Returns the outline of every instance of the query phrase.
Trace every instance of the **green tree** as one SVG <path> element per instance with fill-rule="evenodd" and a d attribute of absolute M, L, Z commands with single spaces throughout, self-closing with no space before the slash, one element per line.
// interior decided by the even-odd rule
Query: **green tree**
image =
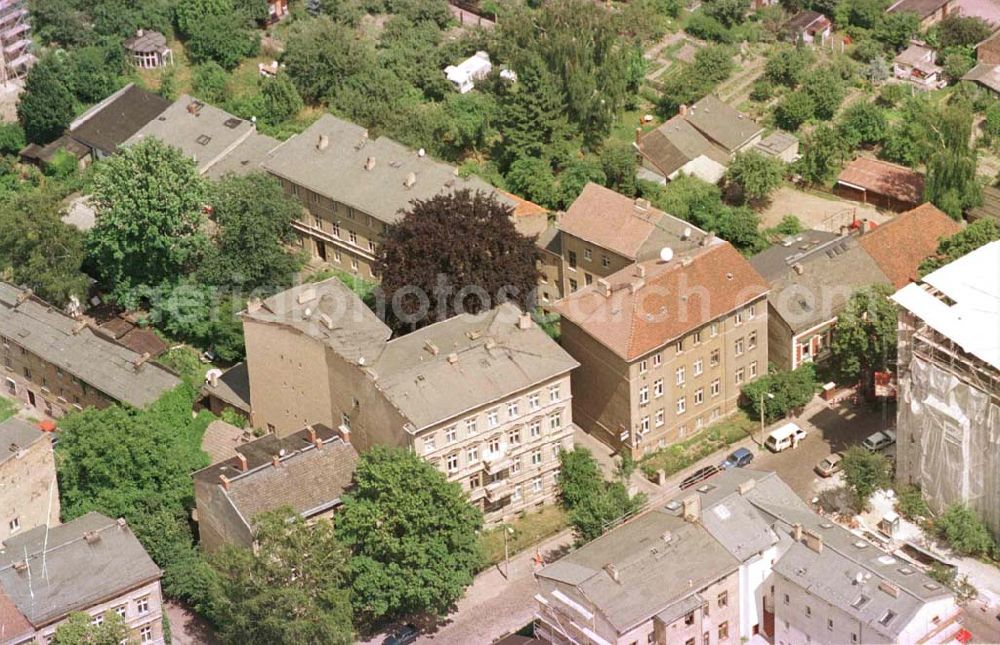
<path fill-rule="evenodd" d="M 317 19 L 297 22 L 292 25 L 282 60 L 290 77 L 306 102 L 317 103 L 326 99 L 342 87 L 347 79 L 368 71 L 374 66 L 373 53 L 348 27 L 335 23 L 326 16 L 322 16 Z"/>
<path fill-rule="evenodd" d="M 71 614 L 66 621 L 59 626 L 50 642 L 53 645 L 116 645 L 128 639 L 128 629 L 122 618 L 115 612 L 109 611 L 104 614 L 102 623 L 98 625 L 93 624 L 93 618 L 90 614 L 83 612 L 78 612 Z"/>
<path fill-rule="evenodd" d="M 735 39 L 733 33 L 723 24 L 715 18 L 703 12 L 695 12 L 686 18 L 684 25 L 684 30 L 689 34 L 696 37 L 710 42 L 723 43 L 732 43 Z"/>
<path fill-rule="evenodd" d="M 996 222 L 989 219 L 980 219 L 958 232 L 939 241 L 935 254 L 925 259 L 920 265 L 919 269 L 921 277 L 993 241 L 1000 239 L 1000 235 Z"/>
<path fill-rule="evenodd" d="M 36 190 L 0 200 L 0 266 L 10 272 L 9 276 L 16 283 L 29 286 L 42 298 L 60 307 L 66 305 L 73 295 L 82 301 L 87 294 L 90 280 L 80 269 L 85 256 L 83 232 L 61 221 L 62 195 L 51 191 Z"/>
<path fill-rule="evenodd" d="M 559 209 L 567 209 L 579 195 L 587 183 L 591 182 L 603 185 L 607 182 L 607 178 L 598 162 L 590 158 L 576 159 L 569 163 L 559 176 L 559 195 L 557 200 Z"/>
<path fill-rule="evenodd" d="M 244 18 L 237 14 L 213 15 L 206 16 L 193 26 L 186 46 L 187 52 L 193 62 L 201 64 L 212 60 L 225 69 L 232 70 L 245 58 L 256 55 L 260 48 L 259 34 L 254 30 L 246 26 Z"/>
<path fill-rule="evenodd" d="M 91 46 L 72 51 L 67 62 L 67 72 L 66 80 L 67 86 L 81 103 L 95 103 L 110 95 L 123 84 L 123 76 L 125 69 L 123 52 L 120 47 Z"/>
<path fill-rule="evenodd" d="M 844 99 L 845 93 L 844 85 L 841 79 L 831 68 L 820 68 L 807 76 L 802 85 L 801 91 L 805 92 L 812 100 L 813 108 L 812 116 L 822 120 L 829 120 L 833 118 Z"/>
<path fill-rule="evenodd" d="M 976 65 L 976 59 L 973 51 L 967 47 L 954 47 L 943 50 L 943 62 L 942 66 L 947 77 L 954 80 L 959 80 Z"/>
<path fill-rule="evenodd" d="M 506 176 L 506 182 L 509 189 L 517 195 L 546 207 L 553 208 L 558 205 L 556 181 L 550 165 L 542 159 L 531 157 L 522 157 L 514 162 L 509 169 Z"/>
<path fill-rule="evenodd" d="M 764 404 L 764 416 L 769 422 L 785 417 L 794 410 L 805 406 L 813 397 L 816 391 L 817 381 L 814 365 L 806 364 L 794 370 L 778 370 L 772 367 L 767 375 L 748 384 L 742 389 L 747 409 L 754 418 L 759 418 L 762 397 Z"/>
<path fill-rule="evenodd" d="M 558 481 L 562 503 L 568 511 L 575 530 L 578 545 L 600 536 L 610 525 L 639 510 L 646 502 L 646 496 L 641 494 L 631 497 L 622 481 L 605 482 L 594 456 L 586 448 L 578 448 L 571 451 L 561 451 Z"/>
<path fill-rule="evenodd" d="M 919 16 L 914 12 L 894 12 L 890 13 L 883 13 L 872 32 L 873 37 L 895 51 L 899 51 L 908 45 L 911 39 L 920 31 L 921 21 Z"/>
<path fill-rule="evenodd" d="M 776 189 L 781 185 L 784 173 L 784 164 L 777 158 L 764 155 L 753 150 L 738 153 L 733 157 L 725 176 L 726 181 L 737 188 L 741 200 L 758 201 L 764 200 Z"/>
<path fill-rule="evenodd" d="M 502 160 L 508 168 L 517 160 L 524 157 L 533 157 L 549 161 L 550 147 L 567 138 L 569 128 L 556 79 L 539 58 L 524 58 L 518 71 L 518 82 L 504 86 L 499 100 L 500 110 L 499 128 L 502 135 L 500 147 Z"/>
<path fill-rule="evenodd" d="M 209 17 L 233 15 L 234 7 L 234 0 L 191 0 L 186 2 L 177 3 L 174 8 L 174 17 L 177 28 L 181 35 L 188 37 Z"/>
<path fill-rule="evenodd" d="M 279 73 L 275 78 L 261 79 L 261 92 L 264 110 L 261 116 L 267 124 L 276 125 L 293 118 L 303 107 L 303 101 L 291 80 L 283 73 Z"/>
<path fill-rule="evenodd" d="M 227 97 L 228 74 L 216 61 L 209 61 L 194 67 L 192 79 L 194 93 L 200 98 L 210 103 L 217 104 L 223 103 Z"/>
<path fill-rule="evenodd" d="M 96 222 L 87 239 L 88 258 L 95 274 L 103 284 L 114 289 L 115 297 L 124 297 L 135 287 L 176 281 L 193 267 L 204 251 L 204 236 L 201 231 L 202 211 L 207 190 L 193 160 L 177 149 L 170 147 L 153 137 L 123 150 L 97 167 L 93 180 L 92 204 L 96 214 Z"/>
<path fill-rule="evenodd" d="M 832 359 L 835 370 L 843 382 L 855 382 L 861 379 L 866 389 L 870 386 L 875 371 L 883 371 L 895 363 L 897 344 L 897 313 L 895 305 L 887 298 L 893 291 L 889 285 L 877 284 L 856 290 L 838 315 L 831 343 Z"/>
<path fill-rule="evenodd" d="M 382 286 L 388 302 L 394 302 L 387 315 L 391 326 L 398 332 L 449 318 L 459 312 L 477 313 L 505 298 L 518 303 L 525 312 L 533 308 L 538 273 L 536 267 L 537 252 L 532 239 L 517 233 L 510 216 L 510 208 L 486 193 L 461 190 L 451 194 L 440 194 L 426 200 L 415 200 L 401 220 L 388 226 L 377 252 L 376 273 L 382 280 Z M 415 286 L 429 298 L 428 308 L 422 311 L 420 300 L 412 291 Z M 486 300 L 468 289 L 485 291 Z M 439 276 L 444 276 L 448 290 L 441 287 Z"/>
<path fill-rule="evenodd" d="M 445 100 L 445 111 L 448 121 L 448 126 L 445 136 L 452 153 L 451 158 L 457 158 L 461 151 L 471 150 L 475 153 L 489 148 L 496 140 L 498 135 L 497 124 L 500 116 L 496 98 L 491 94 L 483 92 L 471 92 L 463 94 L 450 93 Z"/>
<path fill-rule="evenodd" d="M 19 121 L 29 142 L 44 145 L 56 139 L 64 133 L 75 113 L 73 96 L 65 82 L 65 70 L 62 65 L 55 57 L 50 55 L 43 58 L 31 68 L 27 75 L 16 109 Z"/>
<path fill-rule="evenodd" d="M 996 552 L 997 546 L 985 525 L 972 509 L 964 505 L 956 504 L 948 507 L 946 511 L 935 523 L 935 527 L 939 533 L 957 553 L 978 557 L 990 557 Z"/>
<path fill-rule="evenodd" d="M 885 138 L 888 125 L 884 109 L 872 103 L 865 101 L 859 101 L 848 107 L 842 115 L 838 127 L 839 132 L 846 142 L 847 147 L 854 148 L 862 145 L 867 146 L 879 145 Z"/>
<path fill-rule="evenodd" d="M 853 446 L 844 452 L 844 456 L 841 462 L 845 483 L 853 495 L 857 510 L 864 510 L 868 505 L 868 501 L 872 494 L 878 490 L 890 488 L 892 484 L 892 465 L 886 456 L 880 453 L 869 451 L 859 446 Z"/>
<path fill-rule="evenodd" d="M 980 18 L 973 16 L 964 16 L 956 14 L 950 14 L 937 24 L 938 41 L 942 48 L 957 46 L 968 46 L 975 45 L 989 37 L 993 31 L 992 27 Z"/>
<path fill-rule="evenodd" d="M 631 196 L 635 195 L 637 190 L 636 179 L 636 173 L 637 163 L 635 151 L 632 145 L 624 143 L 608 143 L 601 152 L 599 159 L 601 166 L 601 170 L 605 178 L 604 185 L 622 194 Z"/>
<path fill-rule="evenodd" d="M 808 181 L 814 184 L 823 184 L 831 180 L 845 161 L 847 151 L 844 144 L 844 138 L 833 128 L 825 124 L 821 124 L 804 139 L 802 157 L 793 165 L 794 169 Z"/>
<path fill-rule="evenodd" d="M 450 482 L 431 464 L 409 451 L 378 446 L 362 454 L 355 471 L 352 492 L 345 495 L 343 509 L 337 516 L 336 535 L 352 552 L 350 564 L 355 616 L 369 622 L 418 613 L 442 614 L 462 595 L 484 560 L 476 534 L 482 524 L 482 514 L 467 502 L 460 486 Z"/>
<path fill-rule="evenodd" d="M 702 10 L 708 15 L 714 18 L 727 27 L 732 27 L 741 23 L 746 19 L 746 15 L 748 11 L 748 4 L 740 0 L 707 0 L 702 6 Z"/>
<path fill-rule="evenodd" d="M 197 274 L 200 281 L 214 286 L 237 286 L 247 290 L 277 291 L 289 285 L 295 272 L 301 267 L 301 258 L 288 247 L 295 237 L 291 224 L 301 215 L 301 206 L 298 201 L 286 195 L 277 179 L 262 173 L 253 173 L 245 176 L 227 175 L 210 188 L 209 200 L 217 227 L 213 240 L 214 244 L 206 259 L 201 265 Z"/>
<path fill-rule="evenodd" d="M 16 155 L 27 143 L 24 130 L 19 123 L 0 123 L 0 155 Z"/>
<path fill-rule="evenodd" d="M 184 340 L 197 347 L 212 351 L 222 360 L 232 362 L 240 361 L 245 355 L 244 337 L 241 320 L 238 315 L 245 305 L 245 298 L 238 288 L 234 294 L 227 288 L 221 288 L 196 282 L 193 278 L 188 278 L 177 284 L 164 285 L 158 288 L 140 290 L 141 297 L 150 303 L 150 322 L 173 337 Z"/>
<path fill-rule="evenodd" d="M 255 541 L 253 550 L 244 547 L 228 546 L 213 554 L 209 561 L 219 580 L 213 613 L 220 637 L 227 643 L 294 643 L 318 645 L 353 642 L 352 611 L 349 583 L 349 554 L 337 539 L 332 523 L 327 519 L 309 525 L 289 507 L 260 515 L 254 519 Z"/>
<path fill-rule="evenodd" d="M 729 207 L 724 206 L 716 211 L 715 215 L 708 220 L 709 224 L 708 229 L 717 231 L 719 237 L 729 242 L 743 254 L 748 256 L 753 255 L 767 248 L 768 243 L 760 231 L 760 217 L 747 206 Z"/>
<path fill-rule="evenodd" d="M 153 560 L 165 570 L 164 589 L 167 594 L 199 604 L 205 591 L 205 579 L 200 575 L 199 562 L 189 523 L 190 511 L 193 505 L 193 490 L 190 473 L 209 465 L 208 456 L 200 450 L 202 436 L 212 416 L 206 412 L 192 418 L 191 410 L 197 391 L 198 383 L 181 385 L 142 410 L 115 405 L 101 410 L 90 408 L 66 416 L 60 422 L 60 440 L 56 449 L 62 518 L 66 522 L 95 510 L 111 517 L 124 517 Z"/>
<path fill-rule="evenodd" d="M 800 89 L 785 96 L 775 109 L 774 115 L 775 123 L 783 129 L 794 132 L 814 115 L 816 108 L 814 101 L 811 95 Z"/>
<path fill-rule="evenodd" d="M 814 63 L 814 55 L 810 49 L 803 47 L 790 48 L 786 47 L 775 47 L 769 56 L 765 65 L 764 77 L 773 83 L 791 88 L 797 87 L 802 81 L 808 69 Z"/>
<path fill-rule="evenodd" d="M 885 56 L 879 55 L 873 58 L 868 63 L 863 72 L 866 79 L 873 83 L 880 83 L 886 81 L 890 76 L 891 70 Z"/>

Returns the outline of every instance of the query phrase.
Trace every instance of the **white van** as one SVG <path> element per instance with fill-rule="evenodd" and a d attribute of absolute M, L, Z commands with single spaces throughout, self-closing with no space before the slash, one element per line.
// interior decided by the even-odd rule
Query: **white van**
<path fill-rule="evenodd" d="M 768 436 L 765 442 L 765 446 L 772 451 L 776 453 L 797 445 L 806 437 L 807 433 L 793 422 L 789 422 L 772 431 Z"/>

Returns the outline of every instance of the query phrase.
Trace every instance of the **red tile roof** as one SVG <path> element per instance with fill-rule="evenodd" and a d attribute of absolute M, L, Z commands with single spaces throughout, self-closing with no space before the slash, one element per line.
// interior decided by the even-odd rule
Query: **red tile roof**
<path fill-rule="evenodd" d="M 0 628 L 1 626 L 0 635 L 4 638 L 4 642 L 15 642 L 33 632 L 33 628 L 27 619 L 18 609 L 15 603 L 4 591 L 0 586 Z"/>
<path fill-rule="evenodd" d="M 624 359 L 631 361 L 764 295 L 768 290 L 767 283 L 745 258 L 728 243 L 716 240 L 708 246 L 697 248 L 667 263 L 657 260 L 644 262 L 624 269 L 608 277 L 609 291 L 599 282 L 574 293 L 555 304 L 553 309 Z"/>
<path fill-rule="evenodd" d="M 569 234 L 634 260 L 645 242 L 656 229 L 659 221 L 665 216 L 663 212 L 647 205 L 640 207 L 634 199 L 593 183 L 588 183 L 577 198 L 559 221 L 559 228 Z"/>
<path fill-rule="evenodd" d="M 838 182 L 858 187 L 870 192 L 891 197 L 899 201 L 917 204 L 923 201 L 924 181 L 923 175 L 903 166 L 869 158 L 857 157 L 838 175 Z"/>
<path fill-rule="evenodd" d="M 918 267 L 921 262 L 936 251 L 939 239 L 956 233 L 962 228 L 959 224 L 930 203 L 926 203 L 916 208 L 900 214 L 890 221 L 861 236 L 858 241 L 864 249 L 875 261 L 898 290 L 910 282 L 918 279 Z"/>

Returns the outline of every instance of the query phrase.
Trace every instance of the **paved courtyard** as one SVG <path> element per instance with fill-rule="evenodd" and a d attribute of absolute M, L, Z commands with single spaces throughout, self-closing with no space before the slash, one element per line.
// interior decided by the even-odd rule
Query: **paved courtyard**
<path fill-rule="evenodd" d="M 819 195 L 784 186 L 773 193 L 770 203 L 760 214 L 764 227 L 776 226 L 786 215 L 795 215 L 805 228 L 829 231 L 837 231 L 841 225 L 848 225 L 856 214 L 857 219 L 866 218 L 877 223 L 882 223 L 889 220 L 892 216 L 880 212 L 870 205 L 840 199 L 833 195 Z"/>

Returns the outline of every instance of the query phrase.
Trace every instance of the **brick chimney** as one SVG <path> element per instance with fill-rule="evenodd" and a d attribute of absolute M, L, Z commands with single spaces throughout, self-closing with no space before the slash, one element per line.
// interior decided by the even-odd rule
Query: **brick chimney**
<path fill-rule="evenodd" d="M 792 536 L 795 542 L 802 542 L 802 526 L 799 522 L 792 525 Z"/>
<path fill-rule="evenodd" d="M 236 453 L 236 458 L 238 462 L 238 467 L 241 472 L 246 472 L 248 469 L 248 461 L 245 455 L 239 452 Z"/>
<path fill-rule="evenodd" d="M 219 477 L 220 483 L 225 490 L 229 490 L 230 486 L 229 487 L 230 481 L 226 476 L 220 474 Z"/>
<path fill-rule="evenodd" d="M 806 546 L 818 554 L 823 552 L 823 538 L 816 532 L 809 530 L 804 530 L 803 535 Z"/>
<path fill-rule="evenodd" d="M 701 509 L 700 497 L 696 494 L 687 497 L 682 500 L 683 510 L 683 516 L 684 520 L 692 523 L 700 521 Z"/>
<path fill-rule="evenodd" d="M 275 469 L 280 467 L 280 457 L 277 455 L 273 455 L 272 458 L 272 465 Z"/>
<path fill-rule="evenodd" d="M 312 425 L 306 426 L 306 429 L 309 443 L 314 443 L 317 438 L 317 434 L 315 429 Z"/>
<path fill-rule="evenodd" d="M 518 329 L 523 330 L 529 330 L 532 326 L 532 321 L 530 313 L 523 313 L 519 315 L 518 324 Z"/>
<path fill-rule="evenodd" d="M 348 444 L 351 443 L 350 437 L 352 432 L 341 424 L 337 429 L 338 436 L 340 437 L 343 442 Z"/>

